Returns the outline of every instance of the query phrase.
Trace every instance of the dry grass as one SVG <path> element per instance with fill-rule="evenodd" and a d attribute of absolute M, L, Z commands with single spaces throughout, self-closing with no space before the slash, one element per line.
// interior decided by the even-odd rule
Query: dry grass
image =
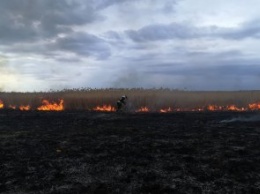
<path fill-rule="evenodd" d="M 235 105 L 238 107 L 248 107 L 249 103 L 260 103 L 260 91 L 188 91 L 161 89 L 110 89 L 79 89 L 56 91 L 44 92 L 22 93 L 10 92 L 12 93 L 0 92 L 0 99 L 4 104 L 5 108 L 7 108 L 11 105 L 17 107 L 21 105 L 30 105 L 31 109 L 36 109 L 42 104 L 42 100 L 46 99 L 52 102 L 59 102 L 59 99 L 64 99 L 64 108 L 67 110 L 91 110 L 98 105 L 110 105 L 115 106 L 118 99 L 123 95 L 128 95 L 128 110 L 136 110 L 144 106 L 148 107 L 152 111 L 156 111 L 162 108 L 185 108 L 187 109 L 203 107 L 212 104 L 219 106 Z"/>

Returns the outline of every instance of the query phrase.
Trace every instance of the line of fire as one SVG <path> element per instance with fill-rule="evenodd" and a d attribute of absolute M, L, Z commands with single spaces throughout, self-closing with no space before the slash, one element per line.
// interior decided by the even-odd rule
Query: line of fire
<path fill-rule="evenodd" d="M 221 106 L 213 105 L 208 105 L 204 107 L 194 108 L 174 108 L 172 107 L 162 108 L 158 110 L 153 110 L 147 106 L 143 106 L 133 111 L 136 112 L 158 112 L 163 113 L 191 111 L 197 112 L 200 111 L 235 111 L 239 112 L 248 111 L 256 111 L 260 110 L 260 103 L 247 104 L 249 105 L 246 107 L 238 107 L 234 105 Z M 0 109 L 10 109 L 24 111 L 34 110 L 43 111 L 62 111 L 66 110 L 64 104 L 64 100 L 62 99 L 57 102 L 51 102 L 47 100 L 42 100 L 41 105 L 35 109 L 33 109 L 28 105 L 22 105 L 18 106 L 12 105 L 6 105 L 0 98 Z M 99 105 L 91 109 L 87 109 L 90 111 L 107 112 L 116 112 L 116 107 L 113 106 L 108 104 L 103 104 L 105 105 Z"/>

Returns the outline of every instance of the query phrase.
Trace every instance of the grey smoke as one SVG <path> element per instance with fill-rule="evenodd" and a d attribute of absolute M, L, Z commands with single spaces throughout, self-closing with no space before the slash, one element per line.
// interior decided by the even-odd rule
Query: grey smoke
<path fill-rule="evenodd" d="M 139 87 L 141 86 L 140 82 L 141 84 L 142 77 L 141 73 L 136 70 L 127 68 L 126 68 L 121 71 L 117 73 L 120 75 L 118 75 L 116 80 L 114 80 L 112 84 L 114 86 L 112 87 L 119 88 L 135 87 Z"/>
<path fill-rule="evenodd" d="M 241 121 L 239 122 L 251 122 L 260 121 L 260 115 L 258 115 L 260 114 L 248 117 L 236 117 L 231 119 L 223 120 L 219 123 L 226 123 L 237 122 Z"/>

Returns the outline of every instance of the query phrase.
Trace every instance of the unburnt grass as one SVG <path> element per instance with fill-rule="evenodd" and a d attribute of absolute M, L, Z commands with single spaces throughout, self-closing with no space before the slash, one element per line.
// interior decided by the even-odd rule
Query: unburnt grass
<path fill-rule="evenodd" d="M 30 111 L 20 111 L 0 110 L 0 193 L 60 193 L 64 194 L 69 193 L 260 193 L 260 143 L 259 139 L 260 131 L 260 115 L 256 112 L 183 112 L 162 114 L 158 113 L 104 113 L 80 111 L 46 112 Z"/>
<path fill-rule="evenodd" d="M 167 109 L 171 108 L 173 110 L 180 109 L 182 110 L 203 109 L 213 105 L 219 107 L 234 106 L 238 108 L 249 108 L 248 106 L 253 103 L 259 105 L 253 110 L 260 109 L 259 98 L 260 100 L 260 91 L 193 91 L 173 90 L 167 89 L 145 89 L 139 88 L 128 89 L 124 88 L 120 89 L 111 88 L 105 89 L 77 89 L 57 91 L 41 92 L 27 92 L 23 93 L 19 92 L 0 92 L 0 110 L 1 108 L 1 102 L 5 109 L 19 109 L 20 106 L 26 106 L 30 107 L 30 110 L 36 110 L 42 105 L 44 100 L 46 100 L 51 103 L 59 103 L 63 100 L 64 110 L 92 110 L 98 106 L 109 105 L 115 107 L 117 100 L 119 100 L 122 95 L 128 95 L 127 105 L 129 111 L 134 111 L 139 109 L 142 107 L 147 107 L 152 112 L 157 112 L 161 109 Z"/>

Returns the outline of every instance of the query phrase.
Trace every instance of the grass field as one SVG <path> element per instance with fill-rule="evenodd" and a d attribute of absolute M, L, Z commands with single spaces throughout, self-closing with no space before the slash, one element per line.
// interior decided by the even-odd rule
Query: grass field
<path fill-rule="evenodd" d="M 136 111 L 142 108 L 147 108 L 146 110 L 153 112 L 155 111 L 166 110 L 172 111 L 177 110 L 239 110 L 256 110 L 260 109 L 260 91 L 187 91 L 164 89 L 111 89 L 78 89 L 57 91 L 41 92 L 28 92 L 24 93 L 16 92 L 0 92 L 0 108 L 13 109 L 29 110 L 35 110 L 44 105 L 48 105 L 62 106 L 62 110 L 94 110 L 98 106 L 108 106 L 115 107 L 117 100 L 123 95 L 128 95 L 128 111 Z M 61 105 L 61 100 L 63 101 Z"/>

